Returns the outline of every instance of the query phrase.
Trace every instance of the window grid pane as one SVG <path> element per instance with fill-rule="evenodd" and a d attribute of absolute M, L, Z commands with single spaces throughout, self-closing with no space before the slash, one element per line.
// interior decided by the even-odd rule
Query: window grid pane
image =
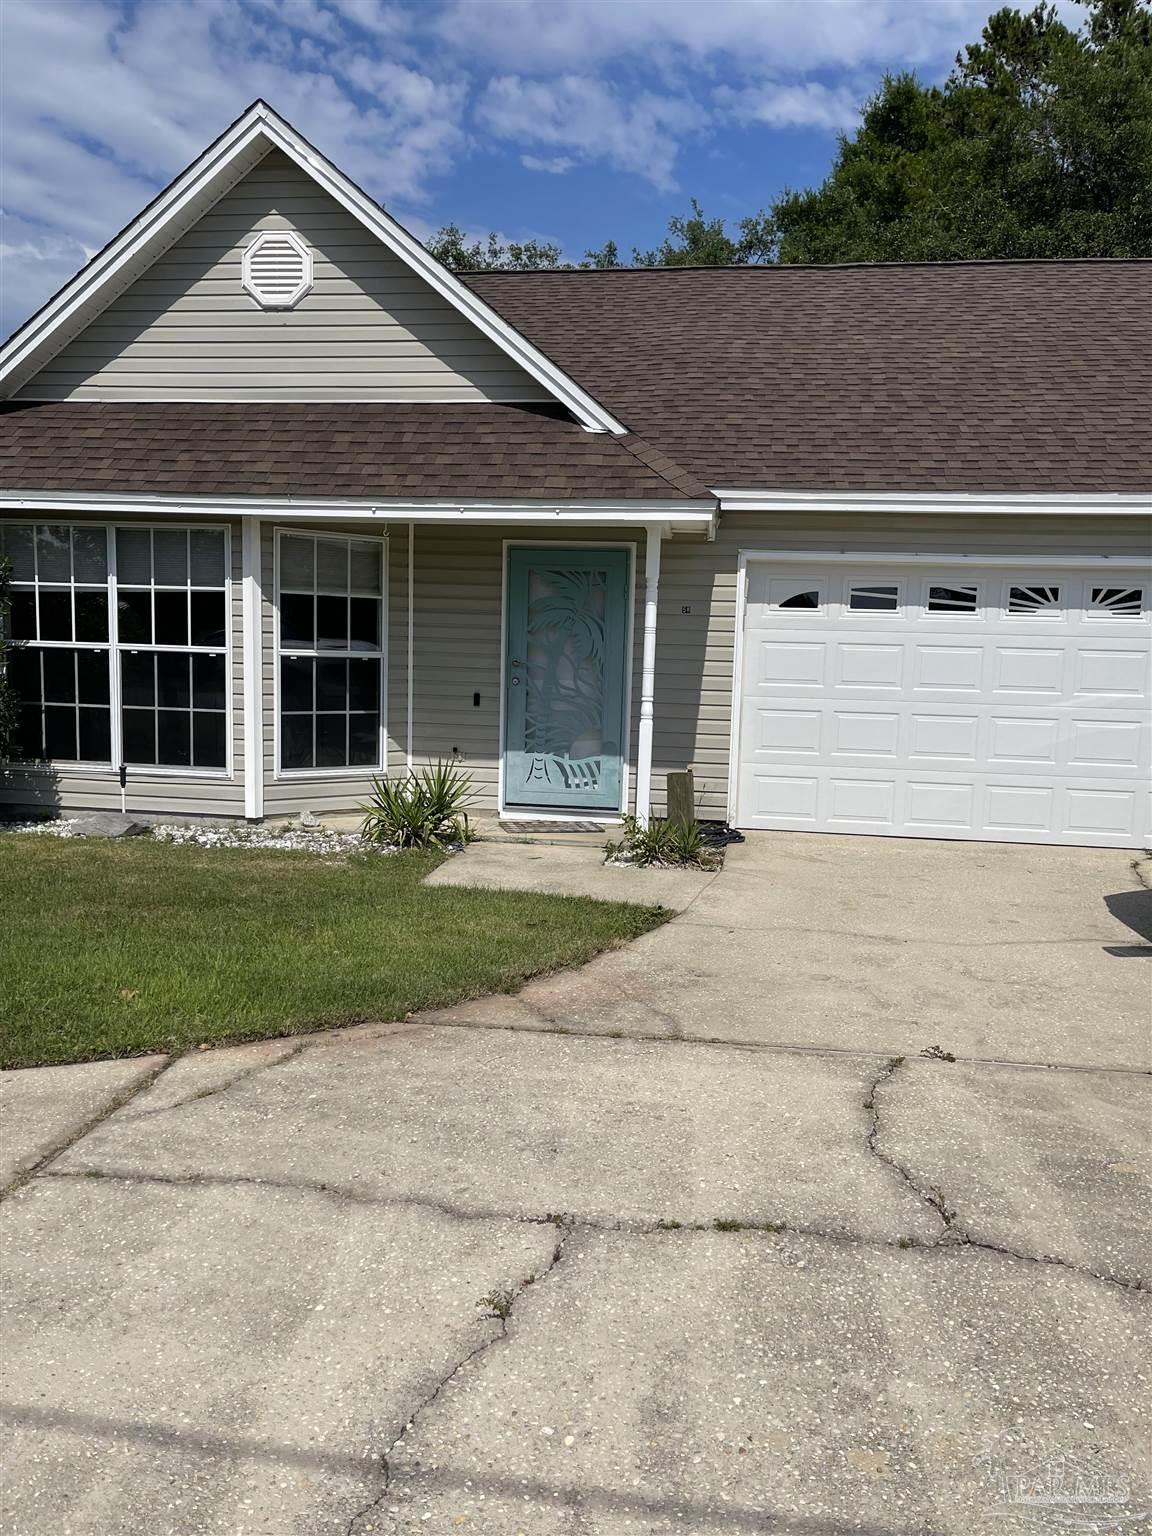
<path fill-rule="evenodd" d="M 281 771 L 340 770 L 356 767 L 378 768 L 381 763 L 383 616 L 383 549 L 378 541 L 292 533 L 278 536 L 279 757 Z"/>
<path fill-rule="evenodd" d="M 21 705 L 16 747 L 24 761 L 86 762 L 111 767 L 110 653 L 107 590 L 107 528 L 98 525 L 13 524 L 0 529 L 0 549 L 12 563 L 10 636 L 16 643 L 9 657 L 9 676 Z"/>
<path fill-rule="evenodd" d="M 11 524 L 0 528 L 0 550 L 13 562 L 11 635 L 18 643 L 9 659 L 13 683 L 22 705 L 18 746 L 27 761 L 57 760 L 113 766 L 116 761 L 219 771 L 227 766 L 229 685 L 227 676 L 229 535 L 222 529 L 110 528 L 104 525 Z M 112 729 L 111 665 L 120 666 L 123 691 L 119 738 Z M 111 635 L 109 548 L 111 538 L 117 580 L 116 645 Z"/>

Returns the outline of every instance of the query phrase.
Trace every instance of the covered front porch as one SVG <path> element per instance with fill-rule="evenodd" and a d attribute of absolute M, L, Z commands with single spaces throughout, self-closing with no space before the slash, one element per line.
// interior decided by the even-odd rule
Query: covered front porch
<path fill-rule="evenodd" d="M 83 651 L 82 670 L 107 672 L 99 705 L 107 708 L 106 761 L 41 758 L 14 769 L 4 790 L 6 804 L 59 812 L 116 809 L 158 818 L 205 816 L 258 820 L 353 812 L 370 793 L 372 779 L 450 758 L 472 777 L 475 814 L 511 823 L 611 823 L 628 811 L 645 820 L 663 793 L 653 773 L 660 579 L 667 549 L 703 548 L 713 533 L 711 508 L 680 504 L 592 505 L 265 503 L 257 511 L 235 501 L 96 496 L 43 499 L 57 504 L 6 512 L 5 528 L 34 554 L 18 579 L 28 613 L 47 613 L 50 582 L 85 550 L 85 583 L 108 582 L 108 635 Z M 51 696 L 52 678 L 80 652 L 79 631 L 53 639 L 42 626 L 26 637 L 25 673 L 44 679 L 43 697 L 27 701 L 48 742 L 63 702 Z M 185 582 L 192 613 L 218 600 L 226 630 L 177 636 L 160 626 Z M 195 557 L 208 536 L 220 542 L 218 585 L 209 599 Z M 218 670 L 221 684 L 212 699 L 196 695 L 197 678 Z M 218 757 L 196 755 L 214 719 Z M 91 599 L 74 573 L 74 605 Z"/>
<path fill-rule="evenodd" d="M 463 512 L 377 522 L 303 517 L 260 519 L 259 538 L 260 667 L 264 678 L 259 806 L 245 805 L 248 817 L 331 812 L 359 802 L 370 786 L 356 763 L 325 763 L 324 678 L 344 658 L 353 672 L 362 652 L 339 658 L 323 628 L 322 566 L 347 538 L 353 559 L 377 541 L 383 574 L 382 675 L 379 770 L 395 775 L 443 758 L 457 761 L 473 779 L 476 813 L 513 824 L 611 822 L 630 811 L 643 819 L 651 814 L 660 581 L 664 550 L 673 541 L 705 541 L 711 522 L 603 515 L 576 508 L 556 508 L 548 518 Z M 315 560 L 316 650 L 301 644 L 309 635 L 293 624 L 293 609 L 311 594 L 294 589 Z M 306 715 L 312 686 L 316 724 L 312 740 Z"/>

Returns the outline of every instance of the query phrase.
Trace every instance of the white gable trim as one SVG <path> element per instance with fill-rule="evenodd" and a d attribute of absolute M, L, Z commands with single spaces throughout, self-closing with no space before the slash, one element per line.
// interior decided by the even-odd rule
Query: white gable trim
<path fill-rule="evenodd" d="M 544 388 L 569 409 L 586 429 L 621 434 L 628 429 L 435 259 L 400 224 L 378 206 L 266 104 L 258 101 L 187 169 L 166 190 L 0 349 L 0 393 L 11 396 L 160 256 L 273 147 L 280 150 Z"/>
<path fill-rule="evenodd" d="M 1152 511 L 1152 493 L 1036 493 L 864 492 L 712 488 L 723 512 L 930 514 L 979 514 L 1000 515 L 1019 514 L 1070 515 L 1103 514 L 1149 515 Z"/>

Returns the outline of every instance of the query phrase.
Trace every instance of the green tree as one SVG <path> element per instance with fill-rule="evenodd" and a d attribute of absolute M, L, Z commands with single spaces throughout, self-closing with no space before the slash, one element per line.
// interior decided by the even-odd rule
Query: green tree
<path fill-rule="evenodd" d="M 562 265 L 560 247 L 554 244 L 536 241 L 502 242 L 494 231 L 484 240 L 467 241 L 463 232 L 456 224 L 447 224 L 440 229 L 426 243 L 426 248 L 438 260 L 452 271 L 493 270 L 528 270 L 553 269 Z"/>
<path fill-rule="evenodd" d="M 1132 256 L 1152 254 L 1152 10 L 1148 0 L 1090 0 L 1090 12 L 1079 32 L 1069 29 L 1046 2 L 1025 13 L 1006 8 L 991 16 L 978 43 L 965 47 L 943 87 L 924 86 L 909 74 L 888 77 L 865 109 L 855 137 L 842 137 L 831 174 L 817 190 L 784 194 L 761 229 L 780 261 L 826 262 L 1027 257 Z"/>
<path fill-rule="evenodd" d="M 7 678 L 7 663 L 11 648 L 8 638 L 9 618 L 10 562 L 0 554 L 0 768 L 10 760 L 13 754 L 18 723 L 19 700 Z"/>

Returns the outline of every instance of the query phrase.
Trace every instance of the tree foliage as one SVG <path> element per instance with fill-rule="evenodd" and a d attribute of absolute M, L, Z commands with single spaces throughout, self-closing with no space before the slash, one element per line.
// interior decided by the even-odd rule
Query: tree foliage
<path fill-rule="evenodd" d="M 521 242 L 502 242 L 494 231 L 484 240 L 468 241 L 463 231 L 456 224 L 447 224 L 425 243 L 429 252 L 445 266 L 455 271 L 490 270 L 532 270 L 557 268 L 563 264 L 559 245 L 532 240 Z"/>
<path fill-rule="evenodd" d="M 989 18 L 980 42 L 966 47 L 943 87 L 923 86 L 911 74 L 888 77 L 865 109 L 855 137 L 842 137 L 832 172 L 820 188 L 783 196 L 771 209 L 778 260 L 819 262 L 1131 256 L 1152 254 L 1152 13 L 1146 0 L 1095 0 L 1082 30 L 1072 31 L 1046 2 L 1026 14 L 1006 8 Z"/>
<path fill-rule="evenodd" d="M 912 74 L 889 75 L 865 106 L 857 133 L 841 136 L 831 172 L 818 189 L 785 192 L 769 209 L 743 218 L 731 233 L 723 218 L 706 219 L 698 200 L 670 220 L 666 237 L 656 249 L 632 251 L 633 266 L 738 265 L 767 262 L 826 262 L 1152 256 L 1152 0 L 1087 0 L 1088 14 L 1078 31 L 1061 21 L 1049 0 L 1028 11 L 1004 8 L 990 17 L 979 41 L 964 48 L 943 86 L 924 85 Z M 428 248 L 450 267 L 524 270 L 565 266 L 559 246 L 540 242 L 467 241 L 451 224 L 438 232 Z M 611 239 L 577 264 L 587 269 L 625 265 Z"/>

